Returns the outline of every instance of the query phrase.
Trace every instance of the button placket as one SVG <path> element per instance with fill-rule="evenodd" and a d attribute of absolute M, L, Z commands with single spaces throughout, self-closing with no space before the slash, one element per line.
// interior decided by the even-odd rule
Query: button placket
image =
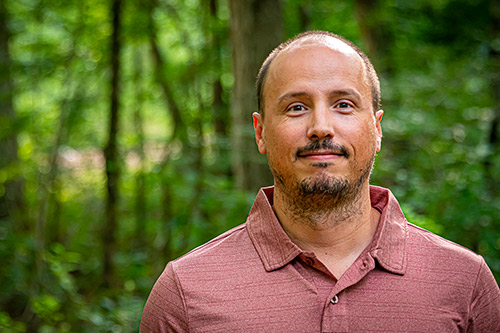
<path fill-rule="evenodd" d="M 343 293 L 339 291 L 336 295 L 331 296 L 327 304 L 324 309 L 325 309 L 324 315 L 322 319 L 322 332 L 349 332 L 349 324 L 348 307 L 346 303 L 348 301 L 344 297 L 342 302 L 341 303 L 339 295 Z M 345 295 L 341 296 L 345 297 Z"/>

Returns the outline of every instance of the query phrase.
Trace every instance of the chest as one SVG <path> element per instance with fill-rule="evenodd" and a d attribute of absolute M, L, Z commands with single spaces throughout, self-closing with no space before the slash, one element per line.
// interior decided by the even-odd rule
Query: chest
<path fill-rule="evenodd" d="M 203 291 L 185 289 L 184 294 L 190 326 L 194 332 L 232 331 L 257 332 L 267 331 L 280 332 L 310 332 L 397 331 L 436 331 L 457 332 L 465 330 L 467 313 L 464 308 L 457 306 L 457 301 L 442 288 L 430 290 L 423 280 L 421 286 L 412 281 L 412 288 L 408 288 L 408 284 L 403 277 L 375 270 L 357 283 L 344 289 L 339 289 L 337 284 L 328 285 L 324 280 L 310 272 L 305 275 L 290 265 L 280 270 L 252 276 L 233 274 L 225 276 L 223 273 L 204 285 Z"/>

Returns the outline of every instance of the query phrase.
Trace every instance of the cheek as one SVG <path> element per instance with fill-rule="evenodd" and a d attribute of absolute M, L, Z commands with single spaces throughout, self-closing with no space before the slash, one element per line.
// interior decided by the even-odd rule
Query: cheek
<path fill-rule="evenodd" d="M 267 145 L 267 151 L 268 159 L 273 159 L 275 162 L 280 163 L 283 161 L 287 160 L 292 151 L 295 151 L 295 149 L 291 147 L 288 143 L 287 145 L 286 139 L 280 140 L 279 139 L 274 141 Z"/>
<path fill-rule="evenodd" d="M 266 136 L 268 148 L 269 150 L 269 146 L 273 146 L 275 150 L 281 150 L 283 153 L 287 150 L 292 149 L 295 145 L 295 150 L 298 144 L 304 139 L 300 137 L 300 131 L 295 127 L 290 124 L 281 124 L 281 126 L 274 126 L 272 131 L 268 131 Z"/>
<path fill-rule="evenodd" d="M 341 131 L 343 135 L 341 136 L 344 138 L 351 144 L 355 154 L 363 154 L 361 155 L 369 154 L 373 154 L 376 152 L 378 139 L 376 128 L 370 124 L 366 124 L 366 122 L 362 123 L 363 124 L 349 125 L 343 126 Z"/>

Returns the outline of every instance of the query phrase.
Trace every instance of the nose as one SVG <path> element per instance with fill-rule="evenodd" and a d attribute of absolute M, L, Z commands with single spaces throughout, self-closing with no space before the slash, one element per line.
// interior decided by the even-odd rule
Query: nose
<path fill-rule="evenodd" d="M 332 139 L 334 136 L 333 120 L 332 119 L 333 115 L 331 111 L 327 106 L 319 106 L 313 110 L 310 115 L 310 121 L 309 126 L 307 130 L 307 136 L 309 140 L 313 141 L 317 140 Z"/>

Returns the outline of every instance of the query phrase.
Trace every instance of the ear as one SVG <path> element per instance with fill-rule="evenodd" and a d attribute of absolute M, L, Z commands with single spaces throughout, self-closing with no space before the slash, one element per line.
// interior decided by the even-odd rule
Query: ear
<path fill-rule="evenodd" d="M 259 151 L 262 154 L 266 154 L 266 151 L 263 131 L 264 133 L 264 127 L 262 115 L 257 112 L 254 112 L 252 116 L 253 116 L 253 122 L 255 134 L 256 143 Z"/>
<path fill-rule="evenodd" d="M 381 147 L 382 133 L 381 122 L 384 112 L 383 110 L 380 110 L 376 112 L 375 116 L 377 135 L 377 146 L 376 151 L 380 153 Z"/>

